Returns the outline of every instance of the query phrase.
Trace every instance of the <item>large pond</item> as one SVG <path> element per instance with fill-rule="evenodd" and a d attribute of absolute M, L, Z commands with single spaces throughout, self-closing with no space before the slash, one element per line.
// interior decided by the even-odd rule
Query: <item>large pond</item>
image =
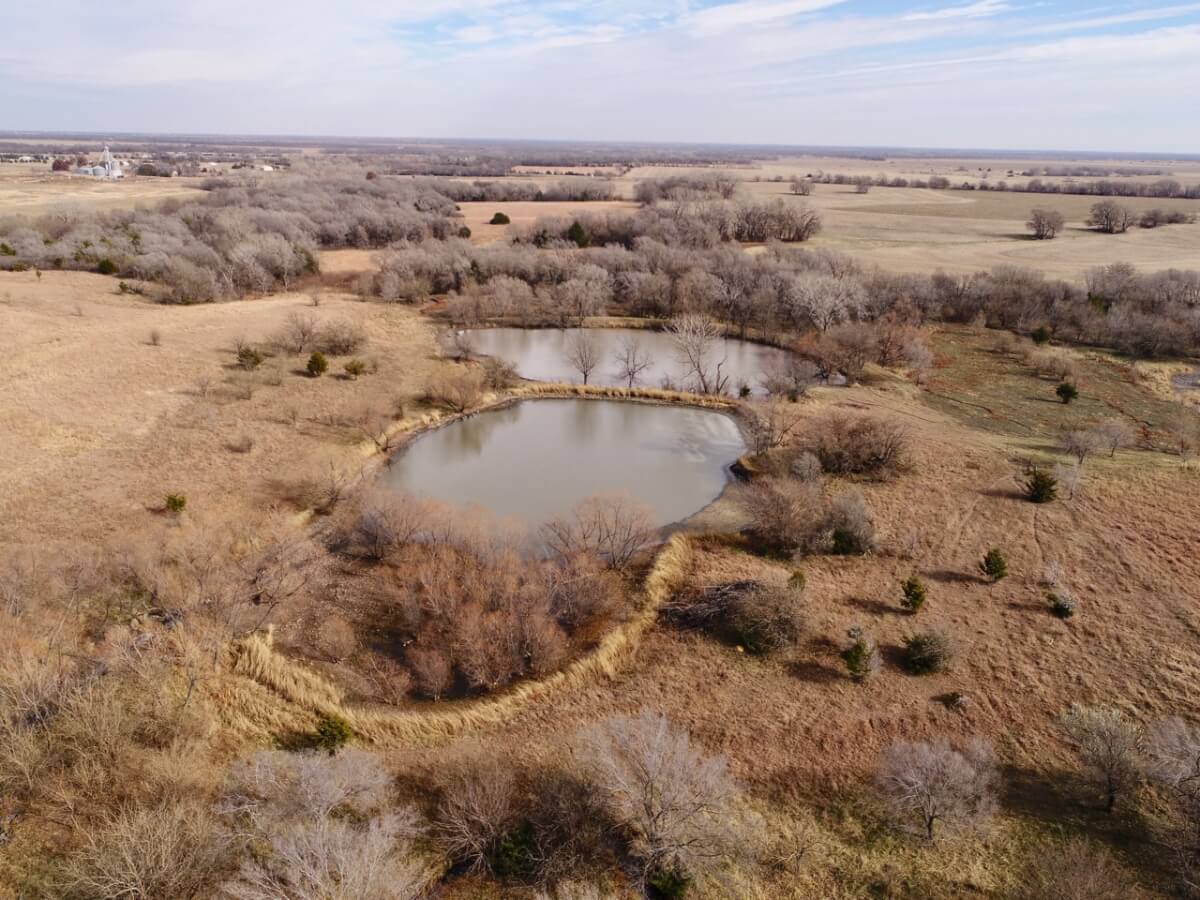
<path fill-rule="evenodd" d="M 626 492 L 653 508 L 658 526 L 682 520 L 703 508 L 721 493 L 730 477 L 730 466 L 746 449 L 735 421 L 726 414 L 697 408 L 605 400 L 546 399 L 526 401 L 459 420 L 421 436 L 395 457 L 383 476 L 388 484 L 403 491 L 462 506 L 480 506 L 494 514 L 535 526 L 570 510 L 581 500 L 599 493 Z"/>
<path fill-rule="evenodd" d="M 522 377 L 540 381 L 578 383 L 583 379 L 568 357 L 582 329 L 542 329 L 496 328 L 492 329 L 469 329 L 467 333 L 476 352 L 501 358 L 513 363 Z M 687 389 L 687 370 L 679 360 L 675 341 L 669 333 L 637 329 L 598 329 L 586 329 L 587 337 L 595 343 L 599 363 L 588 379 L 591 384 L 624 386 L 628 382 L 622 375 L 618 356 L 627 342 L 636 341 L 640 353 L 650 361 L 650 366 L 640 374 L 636 384 L 643 387 L 661 388 L 666 380 L 682 389 Z M 743 383 L 756 394 L 765 393 L 761 384 L 764 374 L 785 369 L 791 357 L 787 350 L 730 338 L 715 343 L 708 360 L 710 367 L 722 362 L 722 374 L 728 374 L 728 391 L 734 394 Z"/>

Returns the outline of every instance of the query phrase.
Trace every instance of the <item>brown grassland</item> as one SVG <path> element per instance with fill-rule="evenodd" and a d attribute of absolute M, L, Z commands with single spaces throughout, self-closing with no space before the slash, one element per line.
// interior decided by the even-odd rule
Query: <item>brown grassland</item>
<path fill-rule="evenodd" d="M 1081 398 L 1059 403 L 1054 387 L 980 326 L 925 326 L 934 361 L 926 384 L 874 366 L 857 387 L 816 387 L 799 405 L 806 424 L 832 411 L 878 415 L 903 425 L 915 451 L 911 470 L 887 483 L 833 478 L 834 487 L 861 486 L 874 512 L 881 549 L 863 557 L 812 556 L 804 559 L 806 635 L 798 645 L 772 657 L 670 626 L 658 607 L 675 593 L 747 578 L 784 585 L 796 566 L 754 552 L 733 526 L 746 520 L 735 489 L 639 564 L 631 612 L 558 671 L 479 698 L 382 704 L 358 702 L 359 659 L 330 660 L 308 650 L 311 633 L 343 602 L 338 594 L 304 597 L 290 619 L 226 647 L 217 674 L 199 687 L 221 728 L 224 758 L 311 730 L 323 713 L 343 716 L 364 745 L 385 754 L 390 769 L 418 784 L 453 751 L 483 745 L 492 757 L 533 764 L 551 757 L 579 728 L 608 715 L 652 707 L 686 730 L 705 751 L 724 754 L 767 838 L 805 851 L 765 870 L 737 869 L 713 898 L 1010 897 L 1030 853 L 1081 833 L 1111 850 L 1151 897 L 1172 896 L 1164 849 L 1146 836 L 1158 809 L 1132 804 L 1107 815 L 1078 772 L 1055 721 L 1072 702 L 1117 704 L 1141 721 L 1169 714 L 1200 718 L 1200 555 L 1196 554 L 1200 469 L 1171 452 L 1166 431 L 1181 405 L 1164 384 L 1111 353 L 1071 347 Z M 369 480 L 381 460 L 349 415 L 365 408 L 392 410 L 394 430 L 417 430 L 446 420 L 420 399 L 429 376 L 446 368 L 428 308 L 362 301 L 343 288 L 371 264 L 372 250 L 323 253 L 321 272 L 287 293 L 193 306 L 158 305 L 117 289 L 117 279 L 83 272 L 0 272 L 0 548 L 63 548 L 173 528 L 161 507 L 168 493 L 187 496 L 187 518 L 251 526 L 282 517 L 320 537 L 330 521 L 305 515 L 280 488 L 291 477 L 328 467 Z M 818 185 L 808 201 L 824 215 L 824 234 L 814 242 L 897 271 L 968 271 L 1015 263 L 1074 280 L 1093 266 L 1122 259 L 1143 268 L 1200 268 L 1200 226 L 1176 226 L 1105 237 L 1082 228 L 1092 198 L 875 188 L 863 197 L 846 187 Z M 926 846 L 884 829 L 879 802 L 867 786 L 881 753 L 892 741 L 988 736 L 1004 761 L 1002 812 L 987 833 Z M 236 341 L 265 345 L 297 314 L 361 327 L 367 373 L 351 379 L 336 356 L 326 377 L 305 377 L 305 354 L 276 350 L 253 372 L 237 366 Z M 178 180 L 133 180 L 121 185 L 16 176 L 0 178 L 0 210 L 45 211 L 65 202 L 109 206 L 189 196 L 195 188 Z M 1042 506 L 1020 494 L 1024 464 L 1065 462 L 1060 434 L 1108 418 L 1124 420 L 1139 434 L 1136 446 L 1087 458 L 1078 495 Z M 511 228 L 579 208 L 632 209 L 632 202 L 604 203 L 462 203 L 473 243 L 500 241 Z M 946 673 L 916 678 L 901 669 L 903 639 L 917 629 L 943 629 L 957 638 L 957 661 Z M 839 658 L 849 628 L 865 627 L 880 644 L 884 670 L 868 684 L 853 683 Z M 437 887 L 442 898 L 533 897 L 532 892 L 467 874 Z M 1080 606 L 1069 622 L 1049 614 L 1042 577 L 1051 562 L 1060 564 Z M 1026 241 L 1024 221 L 1033 205 L 1061 209 L 1069 226 L 1054 242 Z M 900 583 L 914 573 L 929 585 L 929 602 L 916 618 L 900 607 Z M 978 561 L 992 547 L 1003 548 L 1011 575 L 995 585 L 979 576 Z M 787 196 L 787 184 L 746 184 L 753 196 Z M 39 838 L 22 833 L 11 851 L 37 855 Z M 508 398 L 569 390 L 525 385 Z M 509 228 L 485 224 L 499 210 L 513 218 Z M 646 391 L 646 400 L 696 400 Z M 664 170 L 633 170 L 621 184 Z M 1138 208 L 1171 203 L 1123 200 Z"/>

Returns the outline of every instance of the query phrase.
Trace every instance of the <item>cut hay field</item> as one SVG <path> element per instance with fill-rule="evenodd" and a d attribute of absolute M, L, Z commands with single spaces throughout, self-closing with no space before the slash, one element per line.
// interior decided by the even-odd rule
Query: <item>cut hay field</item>
<path fill-rule="evenodd" d="M 49 211 L 74 208 L 97 209 L 121 209 L 155 205 L 167 199 L 187 200 L 203 195 L 199 188 L 200 179 L 182 178 L 146 178 L 130 177 L 116 182 L 80 176 L 47 174 L 44 164 L 39 172 L 23 171 L 17 166 L 0 166 L 0 214 L 38 215 Z"/>

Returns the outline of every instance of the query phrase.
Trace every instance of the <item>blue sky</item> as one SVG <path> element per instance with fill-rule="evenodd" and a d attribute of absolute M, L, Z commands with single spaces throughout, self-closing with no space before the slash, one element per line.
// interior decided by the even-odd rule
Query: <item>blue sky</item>
<path fill-rule="evenodd" d="M 1200 152 L 1200 2 L 1107 3 L 1078 0 L 738 0 L 720 3 L 679 0 L 423 0 L 208 0 L 203 4 L 132 0 L 106 4 L 42 0 L 5 10 L 8 33 L 0 44 L 0 130 L 22 129 L 677 141 Z"/>

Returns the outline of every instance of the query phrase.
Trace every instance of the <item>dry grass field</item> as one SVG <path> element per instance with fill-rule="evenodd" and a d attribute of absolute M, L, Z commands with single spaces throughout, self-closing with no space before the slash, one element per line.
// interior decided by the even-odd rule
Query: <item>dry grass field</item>
<path fill-rule="evenodd" d="M 35 165 L 0 165 L 0 214 L 39 215 L 53 210 L 74 209 L 115 209 L 154 205 L 168 199 L 188 200 L 200 196 L 199 179 L 183 178 L 154 178 L 133 176 L 114 182 L 82 176 L 50 174 L 46 164 Z"/>
<path fill-rule="evenodd" d="M 863 556 L 810 555 L 787 562 L 757 551 L 740 531 L 748 514 L 737 484 L 659 550 L 645 555 L 626 582 L 628 609 L 563 667 L 467 699 L 358 704 L 366 645 L 386 644 L 385 626 L 359 623 L 359 642 L 341 657 L 313 648 L 323 623 L 348 609 L 366 564 L 331 549 L 337 518 L 299 516 L 280 483 L 328 467 L 369 480 L 383 460 L 351 420 L 369 409 L 413 429 L 445 421 L 420 399 L 430 379 L 453 365 L 440 357 L 433 308 L 361 300 L 346 291 L 355 274 L 370 270 L 378 250 L 323 251 L 320 271 L 291 292 L 197 305 L 165 305 L 118 289 L 118 279 L 84 272 L 0 272 L 0 550 L 108 545 L 206 520 L 233 530 L 283 516 L 321 543 L 322 584 L 268 634 L 242 636 L 206 653 L 194 688 L 213 724 L 203 738 L 210 801 L 229 761 L 254 749 L 285 746 L 333 712 L 354 725 L 356 742 L 382 754 L 395 793 L 427 802 L 446 762 L 482 748 L 489 758 L 532 767 L 559 757 L 580 727 L 649 706 L 689 733 L 704 752 L 724 754 L 742 790 L 738 804 L 773 855 L 752 869 L 731 866 L 723 886 L 696 885 L 699 898 L 1011 900 L 1026 862 L 1076 834 L 1104 848 L 1137 877 L 1143 899 L 1173 897 L 1166 850 L 1152 838 L 1162 808 L 1141 795 L 1108 814 L 1064 742 L 1057 719 L 1072 702 L 1114 704 L 1140 722 L 1172 714 L 1200 720 L 1200 606 L 1195 510 L 1200 509 L 1200 468 L 1172 453 L 1165 433 L 1182 408 L 1166 379 L 1186 361 L 1139 368 L 1106 351 L 1065 347 L 1081 396 L 1067 405 L 1019 353 L 999 348 L 998 333 L 972 326 L 922 325 L 933 358 L 924 384 L 872 365 L 859 386 L 814 388 L 799 404 L 802 432 L 827 413 L 875 416 L 901 424 L 913 451 L 911 465 L 892 481 L 829 476 L 825 490 L 861 489 L 872 511 L 880 546 Z M 1145 269 L 1200 266 L 1200 224 L 1101 236 L 1081 227 L 1091 198 L 874 189 L 867 195 L 821 184 L 807 200 L 823 213 L 826 230 L 808 246 L 836 248 L 891 270 L 966 272 L 1011 263 L 1078 280 L 1092 266 L 1125 260 Z M 892 742 L 974 735 L 992 740 L 1003 763 L 1002 810 L 985 832 L 926 845 L 893 831 L 869 779 Z M 768 656 L 668 622 L 659 607 L 678 593 L 747 579 L 786 585 L 797 567 L 805 573 L 803 638 Z M 187 182 L 159 179 L 111 184 L 0 175 L 0 210 L 34 213 L 71 203 L 114 207 L 194 194 Z M 1021 495 L 1027 463 L 1063 463 L 1062 433 L 1118 418 L 1137 433 L 1136 445 L 1086 459 L 1079 493 L 1040 506 Z M 304 373 L 307 354 L 279 349 L 275 339 L 296 316 L 361 328 L 366 373 L 352 379 L 337 355 L 323 378 Z M 473 243 L 496 243 L 513 227 L 581 209 L 633 209 L 627 200 L 608 203 L 463 203 Z M 45 816 L 18 831 L 9 860 L 0 853 L 0 899 L 10 872 L 35 882 L 61 825 Z M 951 634 L 957 653 L 948 671 L 921 677 L 903 668 L 904 638 L 932 628 Z M 530 885 L 444 871 L 430 897 L 451 900 L 535 897 Z M 883 670 L 866 684 L 851 680 L 841 657 L 850 628 L 864 628 L 879 642 Z M 1070 224 L 1052 243 L 1024 238 L 1025 205 L 1060 208 Z M 1069 621 L 1050 614 L 1044 578 L 1054 563 L 1079 604 Z M 901 582 L 915 573 L 929 586 L 928 604 L 914 616 L 900 607 Z M 981 578 L 978 562 L 991 547 L 1003 550 L 1011 574 L 996 584 Z M 792 198 L 784 184 L 747 181 L 745 196 Z M 239 340 L 268 350 L 253 372 L 237 365 Z M 174 519 L 162 510 L 168 493 L 187 496 L 186 516 Z M 527 384 L 479 403 L 562 390 Z M 680 395 L 645 391 L 642 400 L 680 402 Z M 509 227 L 485 224 L 499 210 L 513 219 Z M 670 171 L 650 166 L 620 183 Z M 955 161 L 909 161 L 904 166 L 950 166 Z M 373 578 L 395 576 L 383 561 Z"/>
<path fill-rule="evenodd" d="M 389 403 L 416 390 L 434 355 L 432 332 L 406 310 L 326 295 L 317 309 L 306 294 L 285 294 L 251 301 L 187 307 L 160 306 L 116 291 L 116 279 L 81 273 L 44 273 L 40 279 L 31 273 L 0 273 L 0 330 L 5 336 L 0 375 L 6 386 L 0 417 L 0 491 L 6 499 L 0 542 L 35 543 L 63 538 L 100 540 L 153 525 L 166 493 L 183 493 L 196 511 L 247 518 L 279 502 L 267 493 L 266 476 L 296 470 L 323 454 L 354 459 L 357 439 L 325 421 L 369 402 Z M 334 359 L 330 378 L 304 378 L 302 356 L 279 355 L 251 374 L 235 367 L 234 341 L 267 342 L 293 313 L 361 324 L 369 339 L 359 355 L 377 364 L 378 372 L 352 381 L 337 377 L 342 362 Z M 231 450 L 246 435 L 254 446 L 246 453 Z"/>

